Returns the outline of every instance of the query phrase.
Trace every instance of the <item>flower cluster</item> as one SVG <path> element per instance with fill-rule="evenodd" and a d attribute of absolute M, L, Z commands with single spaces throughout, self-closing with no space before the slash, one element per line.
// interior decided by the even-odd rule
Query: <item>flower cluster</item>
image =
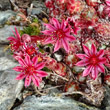
<path fill-rule="evenodd" d="M 11 49 L 13 53 L 13 57 L 18 61 L 21 66 L 16 66 L 18 67 L 12 68 L 16 71 L 21 72 L 16 78 L 16 80 L 20 80 L 25 78 L 25 87 L 29 86 L 31 82 L 31 79 L 35 85 L 38 86 L 40 85 L 38 84 L 42 81 L 42 77 L 46 77 L 48 74 L 45 72 L 41 70 L 45 65 L 45 64 L 43 60 L 39 61 L 39 57 L 43 57 L 41 56 L 44 55 L 39 52 L 38 53 L 38 49 L 36 45 L 37 45 L 36 42 L 37 37 L 32 36 L 32 37 L 26 34 L 25 34 L 21 36 L 20 35 L 18 31 L 15 26 L 15 32 L 13 31 L 15 37 L 12 37 L 12 36 L 7 39 L 11 42 L 10 43 Z"/>
<path fill-rule="evenodd" d="M 18 61 L 19 65 L 13 68 L 16 71 L 20 73 L 16 76 L 16 80 L 21 80 L 23 79 L 25 87 L 30 86 L 32 81 L 37 88 L 33 86 L 36 91 L 40 93 L 40 90 L 43 93 L 45 89 L 42 88 L 46 85 L 56 85 L 56 87 L 61 87 L 60 90 L 65 91 L 68 96 L 68 93 L 77 94 L 81 94 L 80 96 L 75 94 L 75 99 L 79 99 L 82 101 L 86 101 L 87 98 L 87 103 L 89 103 L 99 107 L 104 97 L 104 91 L 103 87 L 106 84 L 110 86 L 110 27 L 110 0 L 44 0 L 47 8 L 47 12 L 44 12 L 38 16 L 40 20 L 37 19 L 37 25 L 36 20 L 32 20 L 34 16 L 25 16 L 25 19 L 29 19 L 29 24 L 29 28 L 25 27 L 20 33 L 15 26 L 15 31 L 12 31 L 15 37 L 11 36 L 7 39 L 10 41 L 10 47 L 12 51 L 14 60 Z M 34 26 L 38 28 L 32 28 L 31 26 Z"/>
<path fill-rule="evenodd" d="M 109 46 L 110 42 L 110 37 L 109 39 L 110 33 L 109 29 L 110 27 L 109 18 L 110 14 L 109 10 L 110 4 L 109 0 L 105 0 L 105 2 L 103 2 L 99 0 L 46 0 L 45 3 L 46 6 L 49 10 L 50 17 L 48 21 L 42 25 L 42 30 L 39 35 L 37 35 L 29 36 L 28 34 L 24 34 L 21 36 L 16 28 L 15 29 L 15 33 L 13 30 L 14 37 L 12 36 L 7 39 L 10 41 L 10 46 L 13 53 L 13 57 L 19 62 L 20 66 L 13 68 L 16 72 L 17 71 L 21 73 L 16 77 L 17 81 L 25 78 L 25 85 L 26 87 L 30 85 L 31 81 L 37 86 L 39 86 L 39 85 L 42 80 L 44 76 L 45 78 L 48 74 L 44 71 L 47 71 L 43 68 L 45 68 L 49 69 L 52 73 L 54 71 L 60 78 L 65 79 L 66 79 L 66 81 L 70 80 L 71 78 L 76 77 L 77 80 L 82 83 L 88 78 L 93 79 L 97 79 L 99 73 L 105 73 L 105 67 L 106 69 L 110 68 L 110 50 Z M 73 88 L 73 84 L 77 83 L 72 79 L 72 81 L 70 81 L 70 84 Z M 56 54 L 57 57 L 62 57 L 61 60 L 58 60 L 53 57 Z M 77 71 L 78 67 L 83 67 L 83 71 Z M 61 49 L 63 51 L 63 55 L 57 55 L 57 53 L 61 53 Z M 106 13 L 107 17 L 108 18 L 101 17 Z M 48 51 L 45 50 L 46 47 L 48 47 Z M 50 47 L 51 53 L 49 50 Z M 75 73 L 79 73 L 78 75 Z M 66 88 L 70 88 L 70 85 L 69 87 Z M 99 9 L 101 8 L 102 10 Z M 67 72 L 70 71 L 72 72 Z"/>
<path fill-rule="evenodd" d="M 66 17 L 67 13 L 69 16 L 72 15 L 74 13 L 79 13 L 83 10 L 84 6 L 84 2 L 81 0 L 46 0 L 45 4 L 47 8 L 49 8 L 51 18 L 52 17 L 56 17 L 61 18 Z"/>

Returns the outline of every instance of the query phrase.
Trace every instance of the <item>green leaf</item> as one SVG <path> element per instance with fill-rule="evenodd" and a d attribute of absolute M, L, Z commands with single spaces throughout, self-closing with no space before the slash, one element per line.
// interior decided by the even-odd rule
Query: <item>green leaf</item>
<path fill-rule="evenodd" d="M 48 72 L 52 71 L 46 67 L 45 67 L 41 70 Z"/>

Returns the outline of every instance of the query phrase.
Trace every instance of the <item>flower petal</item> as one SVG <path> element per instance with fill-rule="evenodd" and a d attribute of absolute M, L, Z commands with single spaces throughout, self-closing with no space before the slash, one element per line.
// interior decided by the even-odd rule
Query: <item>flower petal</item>
<path fill-rule="evenodd" d="M 13 33 L 15 37 L 16 39 L 17 37 L 15 33 L 11 27 L 12 34 Z"/>
<path fill-rule="evenodd" d="M 27 65 L 32 65 L 32 63 L 30 59 L 30 57 L 27 53 L 25 57 L 25 63 L 26 61 Z"/>
<path fill-rule="evenodd" d="M 25 79 L 25 87 L 29 86 L 31 82 L 31 75 L 27 75 Z"/>
<path fill-rule="evenodd" d="M 38 61 L 38 57 L 36 56 L 32 58 L 32 61 L 35 66 L 36 66 L 36 65 Z"/>
<path fill-rule="evenodd" d="M 17 74 L 16 80 L 21 80 L 25 78 L 26 76 L 23 72 L 21 73 L 18 75 Z"/>
<path fill-rule="evenodd" d="M 42 69 L 45 65 L 45 63 L 43 62 L 41 63 L 40 63 L 36 65 L 36 69 L 38 70 Z"/>
<path fill-rule="evenodd" d="M 85 66 L 89 64 L 89 61 L 87 59 L 83 59 L 85 60 L 82 60 L 75 64 L 77 66 Z"/>
<path fill-rule="evenodd" d="M 61 24 L 61 27 L 59 27 L 63 30 L 65 30 L 66 25 L 65 27 L 65 21 L 63 20 Z"/>
<path fill-rule="evenodd" d="M 37 78 L 37 77 L 34 73 L 32 79 L 34 84 L 38 87 L 39 87 L 39 78 Z"/>
<path fill-rule="evenodd" d="M 88 76 L 86 75 L 90 74 L 91 71 L 93 67 L 90 65 L 83 71 L 83 77 Z"/>
<path fill-rule="evenodd" d="M 98 66 L 98 70 L 103 73 L 105 73 L 105 70 L 103 64 L 99 64 Z"/>
<path fill-rule="evenodd" d="M 15 26 L 15 31 L 18 39 L 20 39 L 20 35 L 16 27 Z"/>
<path fill-rule="evenodd" d="M 67 27 L 64 31 L 66 35 L 69 35 L 70 33 L 70 29 L 68 28 Z"/>
<path fill-rule="evenodd" d="M 46 44 L 44 45 L 51 43 L 53 43 L 57 40 L 52 40 L 52 37 L 48 37 L 43 43 L 44 44 Z"/>
<path fill-rule="evenodd" d="M 103 57 L 104 53 L 104 50 L 102 49 L 98 52 L 98 56 L 99 58 Z"/>
<path fill-rule="evenodd" d="M 63 37 L 62 42 L 63 46 L 67 53 L 68 51 L 69 53 L 69 45 L 66 39 L 64 38 Z"/>
<path fill-rule="evenodd" d="M 104 64 L 105 62 L 106 64 L 106 58 L 101 58 L 100 57 L 99 62 Z"/>
<path fill-rule="evenodd" d="M 23 66 L 26 66 L 27 65 L 25 61 L 21 58 L 18 58 L 18 62 Z"/>
<path fill-rule="evenodd" d="M 76 54 L 76 56 L 77 56 L 81 59 L 88 59 L 88 56 L 84 54 Z"/>
<path fill-rule="evenodd" d="M 97 78 L 98 74 L 98 68 L 97 67 L 93 67 L 92 71 L 92 75 L 91 75 L 94 80 Z"/>
<path fill-rule="evenodd" d="M 77 39 L 75 37 L 71 35 L 67 35 L 66 38 L 68 40 L 71 42 L 72 41 Z"/>
<path fill-rule="evenodd" d="M 59 40 L 57 40 L 55 44 L 54 51 L 55 53 L 58 49 L 59 51 L 59 49 L 61 46 L 61 41 Z"/>
<path fill-rule="evenodd" d="M 46 77 L 48 74 L 46 72 L 42 71 L 35 71 L 37 72 L 37 76 L 42 77 Z"/>
<path fill-rule="evenodd" d="M 24 69 L 23 68 L 22 66 L 17 66 L 12 69 L 19 72 L 20 72 Z"/>
<path fill-rule="evenodd" d="M 57 29 L 55 27 L 50 24 L 44 24 L 46 27 L 47 28 L 52 31 L 55 31 Z"/>
<path fill-rule="evenodd" d="M 95 54 L 96 56 L 97 51 L 95 46 L 96 45 L 92 44 L 91 49 L 91 54 Z"/>
<path fill-rule="evenodd" d="M 90 55 L 90 51 L 88 47 L 84 45 L 83 46 L 84 51 L 89 57 Z"/>
<path fill-rule="evenodd" d="M 106 3 L 109 7 L 110 5 L 110 1 L 108 0 L 106 0 Z"/>
<path fill-rule="evenodd" d="M 43 34 L 48 35 L 52 35 L 52 31 L 48 30 L 44 30 L 46 31 L 41 31 Z"/>
<path fill-rule="evenodd" d="M 12 37 L 8 37 L 7 40 L 12 41 L 16 41 L 16 38 Z"/>
<path fill-rule="evenodd" d="M 52 18 L 52 21 L 54 25 L 56 28 L 60 28 L 60 24 L 58 20 L 54 18 Z"/>

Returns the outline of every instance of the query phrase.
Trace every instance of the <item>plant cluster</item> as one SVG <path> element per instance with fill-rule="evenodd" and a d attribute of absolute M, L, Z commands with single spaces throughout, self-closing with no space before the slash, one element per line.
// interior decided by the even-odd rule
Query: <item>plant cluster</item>
<path fill-rule="evenodd" d="M 32 34 L 32 30 L 29 26 L 29 29 L 25 28 L 21 36 L 15 27 L 14 37 L 9 37 L 8 39 L 10 42 L 11 49 L 13 53 L 13 57 L 19 62 L 20 66 L 13 68 L 16 72 L 17 71 L 21 73 L 16 77 L 17 81 L 25 78 L 25 88 L 31 84 L 31 80 L 38 88 L 44 78 L 42 77 L 46 77 L 46 79 L 51 80 L 56 85 L 63 85 L 62 90 L 66 92 L 67 95 L 72 93 L 75 94 L 80 94 L 84 97 L 80 99 L 86 98 L 87 102 L 96 106 L 100 106 L 104 96 L 103 82 L 110 86 L 110 47 L 110 24 L 109 20 L 110 14 L 110 0 L 46 0 L 45 3 L 46 6 L 49 10 L 49 23 L 43 23 L 44 29 L 39 34 L 39 32 Z M 30 30 L 31 34 L 26 32 L 26 30 Z"/>

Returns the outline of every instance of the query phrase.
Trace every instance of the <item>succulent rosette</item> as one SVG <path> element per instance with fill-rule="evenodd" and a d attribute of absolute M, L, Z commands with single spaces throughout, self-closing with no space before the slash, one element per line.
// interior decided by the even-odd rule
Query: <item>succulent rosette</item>
<path fill-rule="evenodd" d="M 61 23 L 61 25 L 58 20 L 54 18 L 51 19 L 49 24 L 44 24 L 48 30 L 45 30 L 41 32 L 44 33 L 44 34 L 50 36 L 45 40 L 44 44 L 49 44 L 50 43 L 54 44 L 55 48 L 54 46 L 54 52 L 58 50 L 63 46 L 66 51 L 69 52 L 69 43 L 68 45 L 69 41 L 74 41 L 75 39 L 76 38 L 72 35 L 70 35 L 70 30 L 67 26 L 66 28 L 67 21 L 63 20 Z"/>
<path fill-rule="evenodd" d="M 48 74 L 45 72 L 41 70 L 45 65 L 45 63 L 44 62 L 38 63 L 36 62 L 38 62 L 38 58 L 37 57 L 33 57 L 31 61 L 29 54 L 28 56 L 28 53 L 25 57 L 25 59 L 19 58 L 18 61 L 19 62 L 21 66 L 16 66 L 18 67 L 12 68 L 16 71 L 21 72 L 16 78 L 16 80 L 20 80 L 25 78 L 25 87 L 29 86 L 31 82 L 31 79 L 35 85 L 38 86 L 40 85 L 38 84 L 42 81 L 42 77 L 46 77 Z"/>
<path fill-rule="evenodd" d="M 77 56 L 82 60 L 80 61 L 75 65 L 80 66 L 85 66 L 86 67 L 84 71 L 83 72 L 83 76 L 85 76 L 89 75 L 94 79 L 96 79 L 98 75 L 99 72 L 104 73 L 105 72 L 104 65 L 102 65 L 106 62 L 106 58 L 102 57 L 104 56 L 104 50 L 103 49 L 98 52 L 97 52 L 96 48 L 94 44 L 92 44 L 91 49 L 91 51 L 87 46 L 83 45 L 83 47 L 85 54 L 77 54 Z"/>

